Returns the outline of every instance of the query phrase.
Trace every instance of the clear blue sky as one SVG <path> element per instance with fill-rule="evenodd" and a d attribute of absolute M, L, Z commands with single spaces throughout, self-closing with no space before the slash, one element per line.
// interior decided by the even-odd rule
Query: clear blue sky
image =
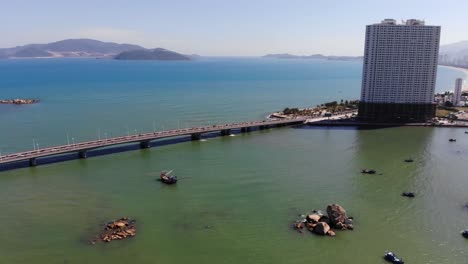
<path fill-rule="evenodd" d="M 105 41 L 125 42 L 142 45 L 148 48 L 161 47 L 185 53 L 196 53 L 202 55 L 247 56 L 262 55 L 269 53 L 356 55 L 362 55 L 365 25 L 378 22 L 384 18 L 406 19 L 411 18 L 425 19 L 427 24 L 442 25 L 442 45 L 468 39 L 468 0 L 386 0 L 195 0 L 36 0 L 0 0 L 0 47 L 8 47 L 33 43 L 44 43 L 69 38 L 92 38 Z"/>

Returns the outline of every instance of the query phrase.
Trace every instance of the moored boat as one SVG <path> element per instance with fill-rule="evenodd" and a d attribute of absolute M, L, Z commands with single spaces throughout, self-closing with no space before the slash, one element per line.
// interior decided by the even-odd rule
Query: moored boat
<path fill-rule="evenodd" d="M 468 239 L 468 229 L 465 230 L 461 232 L 461 233 L 463 237 Z"/>
<path fill-rule="evenodd" d="M 404 264 L 404 261 L 396 256 L 393 252 L 385 252 L 384 257 L 385 260 L 392 263 L 397 264 Z"/>
<path fill-rule="evenodd" d="M 175 184 L 177 181 L 177 176 L 173 175 L 172 174 L 173 171 L 171 170 L 169 171 L 162 171 L 160 175 L 160 179 L 163 183 L 170 184 Z"/>
<path fill-rule="evenodd" d="M 415 193 L 411 192 L 404 192 L 403 191 L 402 196 L 413 198 L 415 197 Z"/>

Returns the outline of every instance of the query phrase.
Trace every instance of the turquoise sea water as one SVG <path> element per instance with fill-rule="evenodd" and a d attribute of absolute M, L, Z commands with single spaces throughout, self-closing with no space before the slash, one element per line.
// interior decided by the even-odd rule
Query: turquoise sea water
<path fill-rule="evenodd" d="M 459 235 L 460 230 L 468 227 L 468 210 L 462 207 L 468 200 L 468 180 L 463 173 L 468 170 L 468 138 L 462 129 L 392 128 L 371 130 L 341 129 L 281 128 L 198 142 L 190 142 L 11 171 L 0 172 L 0 263 L 330 263 L 383 263 L 381 256 L 386 249 L 394 250 L 409 263 L 466 263 L 468 242 Z M 17 106 L 0 105 L 0 149 L 1 153 L 32 149 L 32 138 L 42 146 L 67 143 L 67 134 L 76 141 L 143 131 L 184 126 L 261 119 L 270 112 L 289 106 L 311 106 L 327 101 L 359 98 L 361 67 L 359 62 L 308 60 L 218 59 L 189 62 L 143 62 L 100 60 L 22 60 L 0 61 L 0 89 L 2 98 L 27 97 L 39 98 L 43 101 L 37 105 Z M 333 238 L 296 233 L 288 226 L 300 214 L 315 209 L 325 209 L 326 205 L 334 202 L 342 204 L 356 220 L 354 232 L 340 232 Z M 103 222 L 126 215 L 137 219 L 139 235 L 129 240 L 91 246 L 85 243 L 98 232 Z M 464 75 L 460 71 L 440 67 L 438 76 L 437 91 L 451 90 L 455 78 Z M 181 179 L 177 186 L 164 186 L 154 180 L 162 169 L 174 169 Z M 360 175 L 359 170 L 364 167 L 375 168 L 384 175 Z M 418 197 L 411 200 L 400 197 L 401 191 L 415 191 Z M 416 160 L 407 165 L 401 161 L 410 156 Z M 457 138 L 457 142 L 449 145 L 447 138 Z"/>

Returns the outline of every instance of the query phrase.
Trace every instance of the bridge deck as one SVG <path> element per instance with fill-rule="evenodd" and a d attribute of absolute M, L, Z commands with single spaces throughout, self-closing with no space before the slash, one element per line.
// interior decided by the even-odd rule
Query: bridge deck
<path fill-rule="evenodd" d="M 186 136 L 194 134 L 199 134 L 216 132 L 226 130 L 248 128 L 263 126 L 286 125 L 299 124 L 304 122 L 308 118 L 304 118 L 276 120 L 258 121 L 237 123 L 221 125 L 217 125 L 200 127 L 188 128 L 146 133 L 135 135 L 122 136 L 105 139 L 97 140 L 65 145 L 44 148 L 35 150 L 16 153 L 0 156 L 0 164 L 16 162 L 34 159 L 37 158 L 57 155 L 75 152 L 80 152 L 117 145 L 139 142 L 146 142 L 159 139 L 174 137 Z"/>

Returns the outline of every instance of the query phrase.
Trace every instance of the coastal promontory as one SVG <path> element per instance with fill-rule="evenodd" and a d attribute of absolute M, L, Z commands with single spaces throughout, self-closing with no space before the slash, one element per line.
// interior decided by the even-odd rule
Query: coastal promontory
<path fill-rule="evenodd" d="M 119 54 L 114 59 L 121 60 L 166 60 L 164 61 L 173 60 L 191 60 L 190 57 L 179 53 L 164 49 L 160 48 L 154 49 L 136 50 L 130 51 L 126 51 Z"/>

